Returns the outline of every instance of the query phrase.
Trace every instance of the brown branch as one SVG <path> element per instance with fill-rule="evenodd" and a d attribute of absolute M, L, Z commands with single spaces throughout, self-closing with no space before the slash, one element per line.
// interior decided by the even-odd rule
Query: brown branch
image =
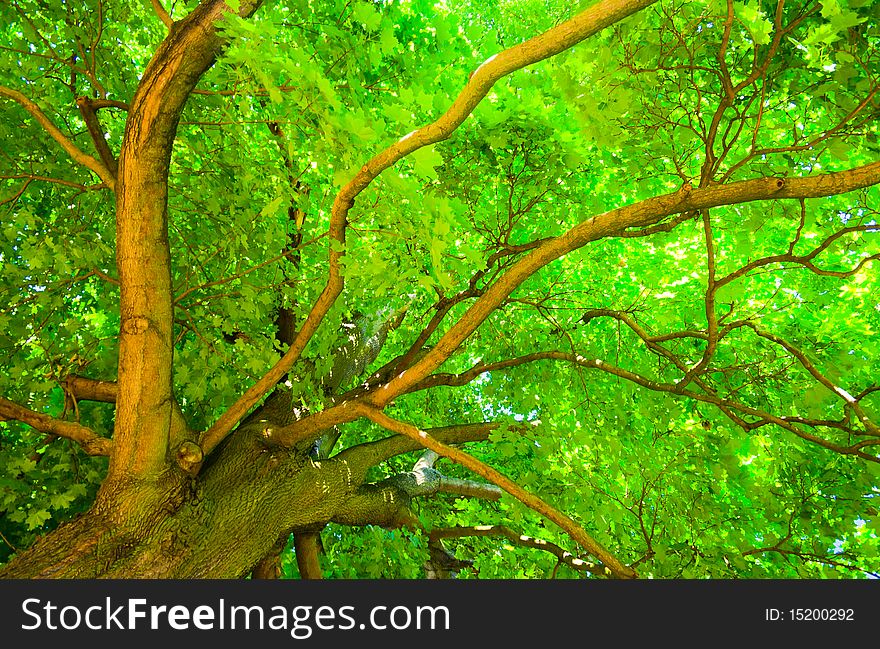
<path fill-rule="evenodd" d="M 7 198 L 0 200 L 0 205 L 4 205 L 8 203 L 16 203 L 26 191 L 33 179 L 26 179 L 22 186 L 11 196 Z"/>
<path fill-rule="evenodd" d="M 811 261 L 824 251 L 837 239 L 847 234 L 857 232 L 874 232 L 878 229 L 876 225 L 862 225 L 845 227 L 830 235 L 820 244 L 807 254 L 801 255 L 794 255 L 793 250 L 797 239 L 789 243 L 789 253 L 773 255 L 757 259 L 717 280 L 715 288 L 719 288 L 745 275 L 752 270 L 776 263 L 794 263 L 805 267 L 814 273 L 819 275 L 843 278 L 854 275 L 868 262 L 880 258 L 880 253 L 863 257 L 856 267 L 849 270 L 839 271 L 832 271 L 818 268 Z"/>
<path fill-rule="evenodd" d="M 777 0 L 777 4 L 774 22 L 774 35 L 762 64 L 757 63 L 758 44 L 754 44 L 755 63 L 749 76 L 732 88 L 730 78 L 724 58 L 729 36 L 727 24 L 725 26 L 725 35 L 720 52 L 720 61 L 723 67 L 724 93 L 713 116 L 705 138 L 705 160 L 701 170 L 700 186 L 704 187 L 709 184 L 722 161 L 726 152 L 719 156 L 715 155 L 714 148 L 718 130 L 725 112 L 732 104 L 737 94 L 764 76 L 778 49 L 784 35 L 792 29 L 800 21 L 796 21 L 784 28 L 782 23 L 784 0 Z M 733 3 L 728 3 L 728 24 L 732 19 Z"/>
<path fill-rule="evenodd" d="M 320 562 L 320 555 L 321 547 L 320 532 L 303 532 L 294 534 L 294 546 L 297 563 L 301 578 L 305 580 L 319 580 L 323 578 Z"/>
<path fill-rule="evenodd" d="M 29 425 L 39 431 L 68 439 L 77 443 L 90 455 L 109 456 L 112 446 L 111 440 L 99 436 L 91 429 L 74 422 L 63 421 L 29 409 L 4 398 L 0 397 L 0 420 L 15 420 Z"/>
<path fill-rule="evenodd" d="M 98 380 L 72 374 L 66 376 L 61 383 L 62 387 L 69 395 L 78 400 L 94 401 L 108 403 L 115 403 L 117 394 L 117 386 L 116 382 Z"/>
<path fill-rule="evenodd" d="M 731 166 L 722 177 L 722 181 L 726 181 L 740 168 L 754 158 L 779 153 L 791 153 L 813 149 L 820 143 L 832 137 L 852 120 L 860 112 L 868 105 L 880 90 L 880 86 L 874 86 L 868 95 L 846 116 L 834 127 L 816 136 L 805 144 L 792 144 L 787 146 L 756 148 L 757 137 L 760 120 L 764 108 L 762 103 L 759 113 L 759 118 L 753 133 L 752 144 L 748 153 L 740 160 Z"/>
<path fill-rule="evenodd" d="M 117 398 L 118 386 L 116 382 L 93 379 L 74 374 L 69 374 L 59 383 L 68 396 L 77 401 L 81 400 L 108 403 L 115 403 Z M 175 442 L 191 441 L 195 436 L 187 423 L 179 404 L 175 398 L 172 408 L 170 438 Z M 183 448 L 183 456 L 190 457 L 195 453 L 201 462 L 201 451 L 192 447 Z"/>
<path fill-rule="evenodd" d="M 190 287 L 181 292 L 174 300 L 175 305 L 179 303 L 193 293 L 199 291 L 216 286 L 232 282 L 260 269 L 289 257 L 291 251 L 286 251 L 239 272 L 220 279 L 204 283 L 200 285 Z"/>
<path fill-rule="evenodd" d="M 861 406 L 858 400 L 841 387 L 836 385 L 821 373 L 799 348 L 783 339 L 762 329 L 752 322 L 745 322 L 745 326 L 753 330 L 758 336 L 775 343 L 780 346 L 797 359 L 802 366 L 813 378 L 830 391 L 840 397 L 854 412 L 869 434 L 880 436 L 880 429 L 870 418 Z"/>
<path fill-rule="evenodd" d="M 349 447 L 334 456 L 333 460 L 345 463 L 347 471 L 351 472 L 353 481 L 362 481 L 368 469 L 392 457 L 424 448 L 419 442 L 403 435 L 396 435 L 386 438 Z M 477 423 L 461 424 L 427 429 L 428 434 L 433 438 L 448 444 L 461 444 L 469 442 L 488 440 L 490 433 L 503 425 L 497 422 L 479 422 Z M 512 428 L 518 429 L 525 425 L 521 424 Z"/>
<path fill-rule="evenodd" d="M 97 116 L 95 107 L 93 103 L 88 97 L 81 96 L 76 99 L 76 102 L 96 149 L 102 161 L 104 166 L 115 178 L 118 166 L 117 162 L 104 136 L 104 131 Z"/>
<path fill-rule="evenodd" d="M 834 567 L 863 573 L 875 578 L 880 578 L 880 572 L 874 571 L 858 566 L 812 552 L 785 549 L 780 547 L 776 546 L 757 548 L 742 552 L 742 557 L 768 553 L 776 553 L 783 557 L 789 557 L 794 556 L 806 563 L 818 563 Z"/>
<path fill-rule="evenodd" d="M 464 88 L 447 111 L 435 121 L 405 136 L 368 161 L 337 195 L 332 206 L 329 232 L 330 240 L 328 281 L 287 352 L 263 377 L 243 394 L 202 436 L 201 445 L 208 454 L 230 432 L 237 423 L 289 370 L 299 358 L 303 350 L 342 291 L 344 282 L 340 270 L 345 247 L 345 236 L 348 215 L 356 199 L 380 173 L 411 153 L 421 148 L 448 138 L 472 112 L 499 79 L 517 70 L 560 53 L 616 22 L 652 4 L 658 0 L 603 0 L 573 18 L 525 42 L 490 57 L 472 74 Z"/>
<path fill-rule="evenodd" d="M 601 574 L 604 570 L 604 566 L 577 558 L 576 556 L 554 543 L 520 534 L 503 525 L 480 525 L 478 526 L 461 526 L 433 529 L 429 535 L 429 539 L 433 542 L 445 539 L 455 539 L 469 537 L 503 537 L 515 544 L 524 547 L 542 550 L 551 553 L 562 563 L 579 572 L 588 572 Z"/>
<path fill-rule="evenodd" d="M 679 385 L 683 390 L 695 377 L 703 372 L 709 364 L 716 351 L 719 340 L 718 329 L 718 318 L 715 307 L 716 277 L 715 251 L 709 210 L 704 210 L 702 216 L 703 221 L 707 263 L 707 287 L 704 299 L 704 306 L 707 322 L 706 340 L 707 344 L 700 360 L 692 367 L 687 370 Z"/>
<path fill-rule="evenodd" d="M 797 428 L 794 424 L 801 423 L 812 427 L 829 425 L 825 420 L 812 421 L 797 417 L 777 416 L 732 400 L 720 397 L 710 391 L 705 394 L 681 389 L 678 384 L 664 383 L 621 368 L 599 359 L 586 358 L 577 354 L 558 351 L 549 351 L 535 353 L 491 364 L 480 365 L 460 374 L 436 374 L 419 383 L 414 389 L 424 389 L 441 385 L 460 386 L 472 381 L 483 372 L 504 369 L 542 360 L 558 360 L 571 363 L 583 368 L 600 370 L 631 382 L 650 390 L 688 398 L 715 406 L 739 425 L 750 428 L 772 423 L 806 440 L 838 453 L 846 455 L 853 455 L 880 464 L 880 458 L 862 451 L 862 447 L 879 443 L 874 441 L 857 443 L 849 446 L 842 446 Z M 759 424 L 749 424 L 733 416 L 731 410 L 759 418 Z M 362 405 L 358 402 L 353 402 L 348 406 L 355 411 Z M 829 427 L 840 428 L 838 424 Z M 875 434 L 869 430 L 866 434 Z"/>
<path fill-rule="evenodd" d="M 693 190 L 688 186 L 677 192 L 653 198 L 610 211 L 582 222 L 564 234 L 549 241 L 517 262 L 489 288 L 441 338 L 428 354 L 405 372 L 378 389 L 369 400 L 380 408 L 423 378 L 447 359 L 474 330 L 527 278 L 557 258 L 588 243 L 617 233 L 626 228 L 651 224 L 668 215 L 720 206 L 768 199 L 817 197 L 847 192 L 880 182 L 880 161 L 848 171 L 806 178 L 762 178 L 725 185 Z M 332 408 L 319 416 L 330 418 Z"/>
<path fill-rule="evenodd" d="M 418 442 L 427 448 L 461 465 L 497 485 L 524 504 L 560 527 L 573 539 L 604 564 L 608 573 L 616 578 L 634 578 L 638 576 L 633 570 L 622 563 L 572 519 L 534 495 L 526 491 L 514 481 L 465 452 L 440 442 L 414 426 L 391 418 L 377 409 L 361 404 L 358 408 L 358 413 L 386 429 L 406 436 Z"/>
<path fill-rule="evenodd" d="M 93 191 L 107 188 L 106 184 L 102 183 L 91 185 L 86 185 L 66 180 L 31 174 L 14 174 L 10 175 L 0 175 L 1 179 L 24 179 L 30 181 L 37 181 L 57 184 L 77 189 L 83 192 L 88 191 Z"/>
<path fill-rule="evenodd" d="M 173 27 L 174 22 L 169 13 L 165 9 L 160 0 L 151 0 L 152 7 L 158 17 L 169 30 Z"/>
<path fill-rule="evenodd" d="M 106 108 L 116 108 L 127 112 L 130 108 L 129 104 L 123 101 L 106 99 L 89 99 L 92 109 L 96 111 Z"/>
<path fill-rule="evenodd" d="M 15 101 L 31 114 L 44 129 L 68 154 L 75 162 L 86 167 L 97 175 L 109 189 L 115 190 L 115 177 L 100 161 L 82 151 L 66 136 L 59 130 L 36 104 L 20 92 L 0 85 L 0 96 L 4 96 Z"/>

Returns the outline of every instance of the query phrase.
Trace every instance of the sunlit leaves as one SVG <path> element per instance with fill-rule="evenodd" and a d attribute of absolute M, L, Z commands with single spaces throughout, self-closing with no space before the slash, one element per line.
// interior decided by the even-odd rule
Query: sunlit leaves
<path fill-rule="evenodd" d="M 345 290 L 290 375 L 294 402 L 314 412 L 328 405 L 315 378 L 332 369 L 345 319 L 390 308 L 406 314 L 370 370 L 406 352 L 441 304 L 460 298 L 424 346 L 430 347 L 492 284 L 540 242 L 601 213 L 682 187 L 764 176 L 802 176 L 857 166 L 876 159 L 877 14 L 865 0 L 823 2 L 817 11 L 754 0 L 732 3 L 664 3 L 600 34 L 586 44 L 500 80 L 456 133 L 387 169 L 359 196 L 347 216 L 346 242 L 328 244 L 326 233 L 335 195 L 373 155 L 444 112 L 478 66 L 493 54 L 565 19 L 574 9 L 568 2 L 374 2 L 337 0 L 264 6 L 253 19 L 223 21 L 229 46 L 189 99 L 175 141 L 168 201 L 174 308 L 174 390 L 190 426 L 202 430 L 284 353 L 275 322 L 282 306 L 300 327 L 326 281 L 328 250 L 344 253 Z M 718 394 L 744 408 L 821 421 L 821 425 L 796 424 L 838 444 L 851 444 L 850 408 L 787 350 L 742 325 L 725 332 L 700 378 L 688 386 L 703 402 L 673 389 L 651 390 L 599 369 L 546 360 L 483 375 L 467 385 L 401 395 L 389 409 L 421 427 L 493 419 L 506 425 L 470 451 L 571 516 L 612 551 L 652 577 L 816 577 L 862 575 L 877 555 L 876 466 L 831 452 L 751 414 L 745 426 L 708 402 Z M 0 393 L 48 414 L 80 420 L 108 435 L 114 426 L 112 404 L 68 403 L 59 385 L 71 373 L 114 379 L 119 300 L 115 280 L 113 199 L 108 192 L 79 190 L 95 180 L 68 163 L 28 116 L 14 106 L 1 128 L 9 176 L 44 175 L 68 184 L 32 181 L 19 197 L 0 206 L 0 288 L 10 299 L 0 309 Z M 452 373 L 537 351 L 560 350 L 597 360 L 669 387 L 706 354 L 706 295 L 710 272 L 702 221 L 694 213 L 670 230 L 647 237 L 607 237 L 548 265 L 522 284 L 439 370 Z M 875 337 L 880 329 L 875 263 L 862 263 L 878 251 L 876 189 L 829 199 L 756 203 L 711 211 L 715 278 L 738 274 L 717 291 L 714 308 L 721 324 L 750 321 L 798 346 L 817 372 L 861 400 L 872 417 L 880 411 Z M 129 101 L 141 72 L 166 31 L 145 4 L 109 12 L 92 76 L 79 71 L 72 94 L 68 59 L 78 40 L 95 38 L 92 2 L 74 9 L 21 0 L 47 44 L 13 12 L 4 11 L 3 83 L 28 91 L 85 151 L 92 147 L 72 100 L 79 93 Z M 105 466 L 65 443 L 45 440 L 23 425 L 2 423 L 0 531 L 21 546 L 88 504 Z M 425 534 L 332 526 L 323 532 L 326 576 L 411 578 L 424 576 Z M 424 527 L 502 523 L 579 553 L 562 534 L 509 496 L 496 503 L 442 496 L 413 505 Z M 462 577 L 579 577 L 544 554 L 497 538 L 450 541 L 453 554 L 474 564 Z M 110 146 L 118 152 L 126 113 L 111 108 L 100 112 Z M 343 427 L 341 448 L 380 437 L 376 428 L 359 421 Z M 412 467 L 412 454 L 373 466 L 369 479 L 379 480 Z M 619 319 L 581 317 L 588 308 L 625 312 L 650 340 Z M 21 190 L 26 177 L 3 179 L 1 201 Z M 803 258 L 844 227 L 865 226 L 829 242 L 806 265 Z M 473 478 L 458 466 L 442 466 L 450 476 Z M 289 549 L 283 558 L 286 574 L 296 573 Z M 795 25 L 778 39 L 776 22 Z M 789 251 L 788 257 L 738 270 Z"/>

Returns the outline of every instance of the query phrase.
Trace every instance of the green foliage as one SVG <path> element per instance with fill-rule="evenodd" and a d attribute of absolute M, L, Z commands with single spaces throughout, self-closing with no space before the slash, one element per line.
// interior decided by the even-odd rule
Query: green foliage
<path fill-rule="evenodd" d="M 502 79 L 451 138 L 416 152 L 383 174 L 358 197 L 349 219 L 344 261 L 345 291 L 293 372 L 296 401 L 314 411 L 326 405 L 312 378 L 331 369 L 342 323 L 351 313 L 408 308 L 370 371 L 404 353 L 431 319 L 436 302 L 472 287 L 482 291 L 539 239 L 556 236 L 592 216 L 699 181 L 709 154 L 717 157 L 712 183 L 843 171 L 877 159 L 880 5 L 862 0 L 836 0 L 804 15 L 787 3 L 782 22 L 797 22 L 761 75 L 748 79 L 774 45 L 776 2 L 734 2 L 732 26 L 726 38 L 727 2 L 663 3 L 602 32 L 578 47 Z M 252 19 L 223 21 L 229 47 L 189 100 L 175 142 L 168 201 L 175 309 L 174 390 L 191 428 L 203 430 L 278 359 L 286 347 L 275 338 L 277 309 L 284 306 L 301 324 L 326 282 L 327 230 L 334 196 L 373 155 L 444 112 L 483 60 L 571 16 L 573 3 L 546 1 L 465 2 L 298 0 L 264 6 Z M 710 403 L 636 385 L 620 376 L 552 361 L 542 361 L 484 375 L 463 387 L 434 389 L 401 396 L 388 412 L 423 428 L 492 419 L 511 424 L 467 450 L 573 518 L 644 576 L 825 578 L 875 575 L 880 554 L 879 465 L 824 448 L 768 421 L 746 429 Z M 96 179 L 70 161 L 22 107 L 3 100 L 0 208 L 0 395 L 42 413 L 83 423 L 109 437 L 114 406 L 82 402 L 72 409 L 59 386 L 69 374 L 115 380 L 119 298 L 114 259 L 114 200 L 109 191 L 84 189 Z M 875 422 L 880 416 L 880 358 L 877 260 L 877 188 L 827 198 L 732 205 L 711 210 L 716 280 L 775 254 L 805 255 L 832 238 L 812 261 L 822 274 L 788 260 L 758 266 L 718 288 L 714 307 L 723 324 L 749 320 L 798 348 L 830 381 L 856 396 Z M 652 336 L 707 329 L 705 296 L 710 279 L 703 222 L 695 216 L 652 236 L 604 238 L 549 264 L 519 287 L 441 368 L 446 373 L 547 349 L 575 353 L 671 385 L 683 376 L 670 355 L 693 367 L 707 348 L 705 336 L 670 337 L 659 354 L 621 320 L 581 317 L 589 308 L 625 312 Z M 80 95 L 130 102 L 140 75 L 166 31 L 145 3 L 102 2 L 58 3 L 18 0 L 0 7 L 0 84 L 23 91 L 87 153 L 95 150 L 73 99 Z M 0 424 L 0 560 L 90 505 L 107 463 L 13 421 Z M 722 338 L 696 393 L 724 395 L 755 411 L 853 426 L 792 425 L 841 447 L 855 443 L 852 409 L 777 344 L 742 326 Z M 325 577 L 420 578 L 429 553 L 425 534 L 332 525 L 323 531 Z M 412 505 L 425 528 L 502 524 L 578 553 L 570 538 L 509 496 L 495 503 L 439 495 Z M 456 556 L 474 563 L 461 577 L 510 578 L 581 577 L 550 555 L 494 537 L 447 541 Z M 111 151 L 120 151 L 126 113 L 105 108 L 99 113 Z M 343 428 L 339 449 L 386 435 L 360 420 Z M 370 469 L 374 481 L 412 469 L 411 453 Z M 67 59 L 99 34 L 101 45 L 78 57 L 73 93 Z M 729 98 L 719 80 L 721 48 L 732 85 L 747 83 Z M 474 302 L 456 303 L 429 345 Z M 290 547 L 283 556 L 284 576 L 298 575 Z M 441 461 L 443 473 L 470 480 L 474 475 Z M 717 139 L 707 155 L 707 134 L 717 110 Z"/>

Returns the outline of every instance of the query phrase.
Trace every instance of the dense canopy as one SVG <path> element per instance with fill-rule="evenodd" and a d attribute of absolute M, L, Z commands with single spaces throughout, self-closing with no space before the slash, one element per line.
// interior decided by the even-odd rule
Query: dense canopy
<path fill-rule="evenodd" d="M 880 569 L 880 224 L 880 4 L 865 0 L 598 1 L 538 0 L 203 0 L 7 0 L 0 13 L 0 484 L 0 576 L 581 578 L 588 577 L 877 577 Z"/>

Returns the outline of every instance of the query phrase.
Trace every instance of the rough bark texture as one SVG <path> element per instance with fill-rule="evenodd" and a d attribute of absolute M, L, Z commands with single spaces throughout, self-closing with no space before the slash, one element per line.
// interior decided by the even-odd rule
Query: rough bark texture
<path fill-rule="evenodd" d="M 351 525 L 377 524 L 396 527 L 409 521 L 411 495 L 399 481 L 387 480 L 377 484 L 364 483 L 368 468 L 388 457 L 420 448 L 417 442 L 396 436 L 347 450 L 328 460 L 314 461 L 309 448 L 287 449 L 266 443 L 266 436 L 275 423 L 256 416 L 230 436 L 202 468 L 198 477 L 174 478 L 154 483 L 150 490 L 143 483 L 126 503 L 108 507 L 105 501 L 97 503 L 92 510 L 58 528 L 0 570 L 0 578 L 236 578 L 246 576 L 281 539 L 298 532 L 312 533 L 329 522 Z M 435 429 L 431 435 L 450 443 L 484 440 L 498 426 L 481 424 Z"/>

